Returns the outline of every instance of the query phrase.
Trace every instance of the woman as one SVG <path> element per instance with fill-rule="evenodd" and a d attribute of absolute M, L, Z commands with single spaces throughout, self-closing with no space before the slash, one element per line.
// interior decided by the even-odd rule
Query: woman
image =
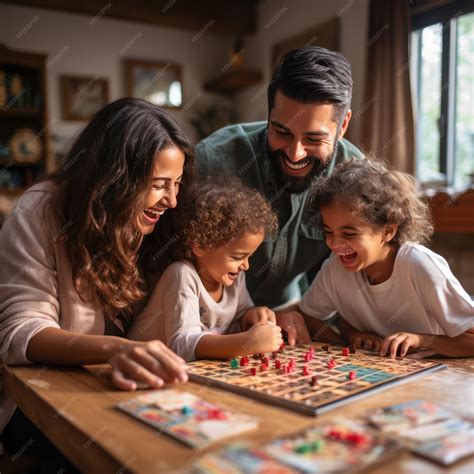
<path fill-rule="evenodd" d="M 139 381 L 157 389 L 166 382 L 187 381 L 184 362 L 159 341 L 133 342 L 125 339 L 127 328 L 146 303 L 147 286 L 140 270 L 140 258 L 150 251 L 146 236 L 151 234 L 163 213 L 176 206 L 176 199 L 180 186 L 190 179 L 194 159 L 192 147 L 179 125 L 163 110 L 142 100 L 128 98 L 119 100 L 100 110 L 76 140 L 64 164 L 46 180 L 26 191 L 4 223 L 0 236 L 0 336 L 1 362 L 8 364 L 38 363 L 72 365 L 112 363 L 112 382 L 120 389 L 135 390 Z M 8 424 L 15 407 L 11 401 L 0 395 L 0 433 L 6 425 L 3 441 L 7 444 L 17 435 L 18 427 L 28 423 L 18 409 Z"/>

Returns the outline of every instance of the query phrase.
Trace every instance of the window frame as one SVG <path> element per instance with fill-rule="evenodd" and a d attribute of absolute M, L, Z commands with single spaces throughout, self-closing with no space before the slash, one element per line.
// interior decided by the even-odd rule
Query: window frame
<path fill-rule="evenodd" d="M 434 10 L 423 11 L 412 16 L 412 25 L 410 40 L 414 38 L 413 33 L 438 23 L 442 24 L 441 81 L 441 96 L 439 132 L 440 136 L 438 169 L 445 177 L 444 186 L 455 187 L 456 169 L 456 142 L 455 138 L 457 59 L 457 18 L 474 12 L 474 2 L 467 0 L 459 0 Z M 421 85 L 421 67 L 422 61 L 418 59 L 414 73 L 416 96 L 416 110 L 420 111 Z M 416 170 L 418 170 L 419 150 L 419 144 L 421 143 L 420 128 L 415 124 L 416 147 L 415 158 L 417 162 Z M 417 55 L 420 59 L 422 45 L 421 34 L 417 34 Z"/>

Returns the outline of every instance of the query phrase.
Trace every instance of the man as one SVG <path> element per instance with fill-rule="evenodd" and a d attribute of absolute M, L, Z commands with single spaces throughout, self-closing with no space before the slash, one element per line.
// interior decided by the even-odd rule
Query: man
<path fill-rule="evenodd" d="M 351 116 L 350 104 L 352 92 L 351 66 L 342 54 L 318 47 L 307 47 L 287 53 L 275 71 L 268 88 L 269 121 L 228 126 L 214 133 L 196 146 L 198 175 L 235 174 L 245 183 L 256 188 L 269 199 L 279 218 L 279 231 L 275 237 L 267 237 L 252 257 L 246 279 L 249 291 L 256 305 L 269 305 L 275 308 L 289 305 L 300 300 L 307 273 L 314 276 L 330 253 L 325 244 L 322 232 L 313 226 L 314 216 L 304 215 L 311 182 L 323 174 L 332 172 L 336 164 L 353 156 L 361 159 L 362 153 L 344 138 Z M 290 341 L 294 342 L 295 328 L 299 337 L 308 335 L 303 323 L 293 320 L 277 321 L 288 332 Z"/>

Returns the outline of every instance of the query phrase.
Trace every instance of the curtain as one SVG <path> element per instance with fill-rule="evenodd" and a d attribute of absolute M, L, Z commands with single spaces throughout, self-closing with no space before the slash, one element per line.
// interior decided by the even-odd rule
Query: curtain
<path fill-rule="evenodd" d="M 414 126 L 409 75 L 409 55 L 410 13 L 408 0 L 394 0 L 388 1 L 370 0 L 367 50 L 367 60 L 364 101 L 359 113 L 362 121 L 361 130 L 361 145 L 364 151 L 374 153 L 376 157 L 387 160 L 398 170 L 414 174 L 415 166 Z"/>

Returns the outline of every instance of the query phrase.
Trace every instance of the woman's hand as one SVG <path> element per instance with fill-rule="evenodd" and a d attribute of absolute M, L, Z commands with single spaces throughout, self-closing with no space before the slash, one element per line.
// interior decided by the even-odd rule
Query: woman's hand
<path fill-rule="evenodd" d="M 265 306 L 260 306 L 258 307 L 253 307 L 247 310 L 240 320 L 240 325 L 241 331 L 246 331 L 255 324 L 261 322 L 271 322 L 276 324 L 276 317 L 274 312 L 269 308 Z"/>
<path fill-rule="evenodd" d="M 144 383 L 153 388 L 160 388 L 166 383 L 173 383 L 186 382 L 188 378 L 186 371 L 185 361 L 168 348 L 165 344 L 160 341 L 155 340 L 146 342 L 139 342 L 129 341 L 120 346 L 118 350 L 110 361 L 112 368 L 112 381 L 116 387 L 125 390 L 136 390 L 138 383 Z"/>

